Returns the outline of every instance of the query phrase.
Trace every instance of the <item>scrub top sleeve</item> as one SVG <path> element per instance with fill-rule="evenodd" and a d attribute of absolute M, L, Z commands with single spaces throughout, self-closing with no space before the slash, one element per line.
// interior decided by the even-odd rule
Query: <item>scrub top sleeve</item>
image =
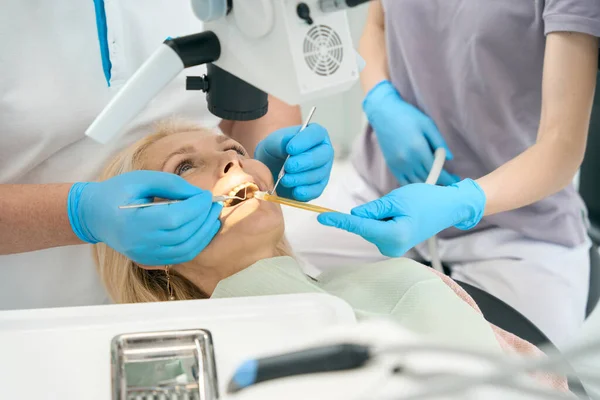
<path fill-rule="evenodd" d="M 543 12 L 543 17 L 545 25 L 544 30 L 546 35 L 552 32 L 565 32 L 565 31 L 589 34 L 590 35 L 600 37 L 600 0 L 546 0 Z"/>

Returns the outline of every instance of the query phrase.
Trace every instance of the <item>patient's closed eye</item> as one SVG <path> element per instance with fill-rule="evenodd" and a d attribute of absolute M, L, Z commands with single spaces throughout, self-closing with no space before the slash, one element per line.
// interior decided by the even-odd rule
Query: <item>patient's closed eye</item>
<path fill-rule="evenodd" d="M 245 150 L 242 146 L 233 144 L 234 145 L 227 146 L 229 147 L 225 149 L 225 151 L 229 151 L 232 150 L 236 152 L 240 155 L 246 157 L 247 155 L 246 151 Z"/>

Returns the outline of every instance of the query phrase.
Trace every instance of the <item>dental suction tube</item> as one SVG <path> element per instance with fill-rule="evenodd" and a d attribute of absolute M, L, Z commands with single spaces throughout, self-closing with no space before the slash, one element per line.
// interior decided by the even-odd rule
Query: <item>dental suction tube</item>
<path fill-rule="evenodd" d="M 333 12 L 343 10 L 349 8 L 355 7 L 371 0 L 320 0 L 319 5 L 322 12 Z"/>
<path fill-rule="evenodd" d="M 193 66 L 214 62 L 220 57 L 221 49 L 217 36 L 210 31 L 200 33 L 179 38 L 166 40 L 127 82 L 84 133 L 98 142 L 105 144 L 121 134 L 126 125 L 134 119 L 167 84 L 186 68 Z"/>

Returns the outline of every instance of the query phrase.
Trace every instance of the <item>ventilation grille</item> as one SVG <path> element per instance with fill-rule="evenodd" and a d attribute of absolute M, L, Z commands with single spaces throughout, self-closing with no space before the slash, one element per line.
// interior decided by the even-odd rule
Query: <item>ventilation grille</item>
<path fill-rule="evenodd" d="M 323 76 L 329 76 L 335 73 L 339 68 L 343 60 L 343 44 L 338 34 L 331 28 L 325 25 L 317 25 L 310 29 L 304 40 L 304 57 L 307 64 L 310 69 L 317 74 Z"/>

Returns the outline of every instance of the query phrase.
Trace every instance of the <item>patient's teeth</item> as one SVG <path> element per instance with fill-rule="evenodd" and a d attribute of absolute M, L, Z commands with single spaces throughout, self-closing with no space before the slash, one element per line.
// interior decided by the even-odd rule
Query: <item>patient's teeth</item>
<path fill-rule="evenodd" d="M 254 197 L 254 192 L 260 189 L 258 187 L 255 183 L 248 182 L 238 185 L 229 191 L 228 195 L 233 197 L 237 196 L 239 192 L 245 189 L 245 196 L 243 193 L 239 195 L 245 199 L 249 199 Z M 234 199 L 228 199 L 225 204 L 228 206 L 231 205 Z"/>

